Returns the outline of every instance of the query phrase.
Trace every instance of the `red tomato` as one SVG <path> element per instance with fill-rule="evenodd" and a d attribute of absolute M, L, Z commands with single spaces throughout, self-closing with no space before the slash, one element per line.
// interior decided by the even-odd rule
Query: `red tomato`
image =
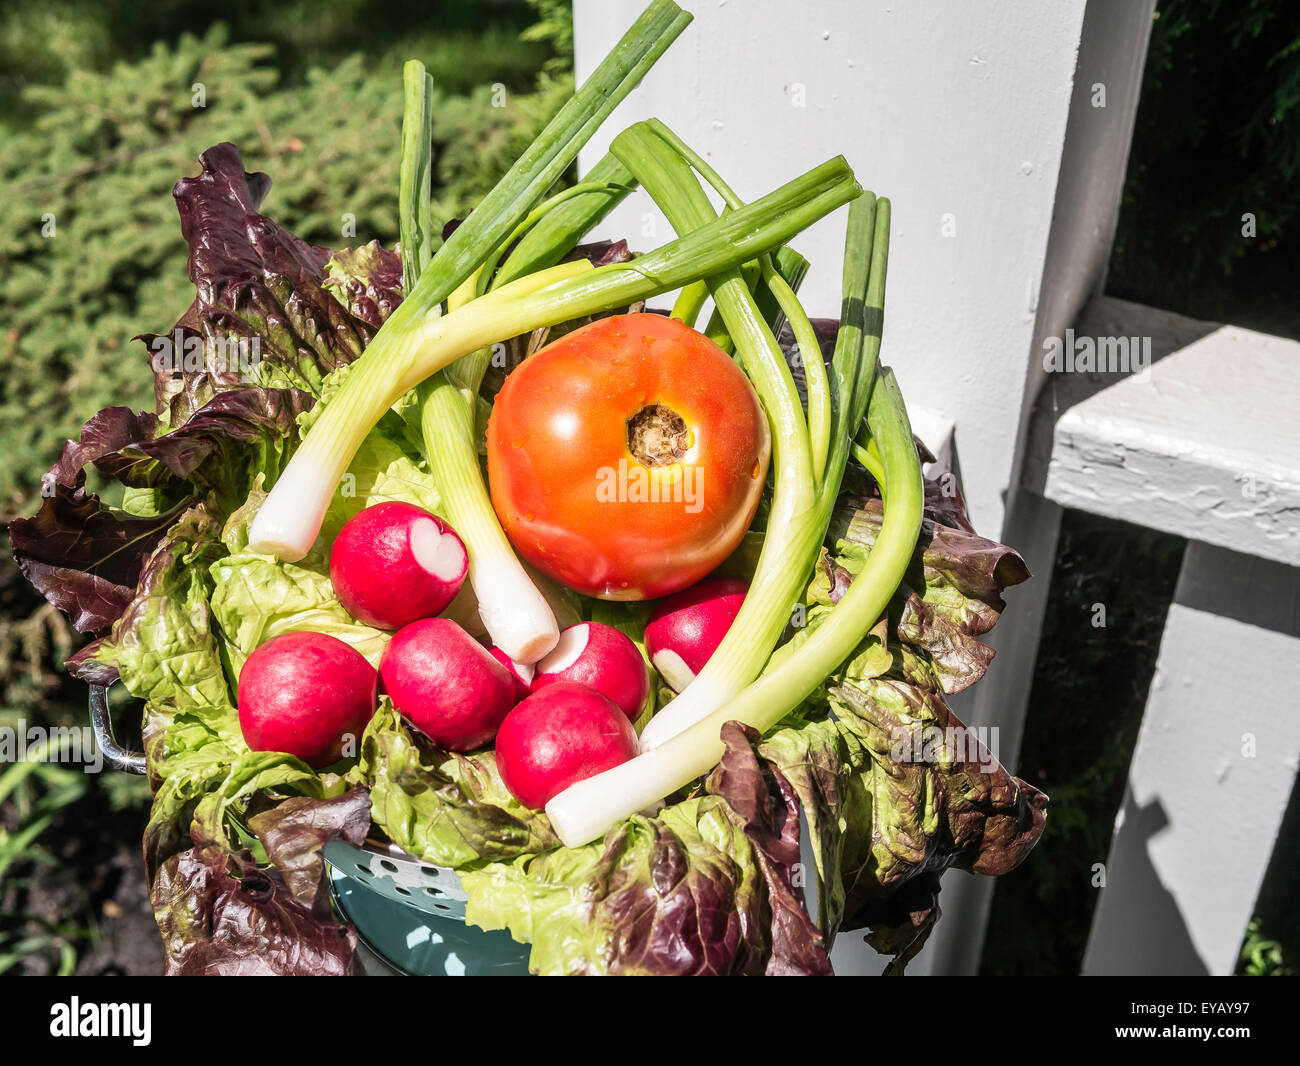
<path fill-rule="evenodd" d="M 716 343 L 678 321 L 656 314 L 630 314 L 603 319 L 570 333 L 533 355 L 511 374 L 496 398 L 487 431 L 488 472 L 493 505 L 512 544 L 525 559 L 558 581 L 582 593 L 608 599 L 635 600 L 665 596 L 693 584 L 716 567 L 738 546 L 756 511 L 766 477 L 771 447 L 766 417 L 747 377 Z"/>

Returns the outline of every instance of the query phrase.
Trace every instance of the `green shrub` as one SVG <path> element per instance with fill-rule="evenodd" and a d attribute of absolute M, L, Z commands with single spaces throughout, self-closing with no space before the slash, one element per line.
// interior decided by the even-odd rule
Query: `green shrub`
<path fill-rule="evenodd" d="M 1108 290 L 1115 295 L 1213 321 L 1227 321 L 1300 338 L 1300 311 L 1292 293 L 1300 261 L 1300 6 L 1290 0 L 1160 0 L 1148 53 Z"/>
<path fill-rule="evenodd" d="M 351 57 L 329 71 L 311 70 L 302 86 L 281 88 L 267 45 L 227 45 L 219 28 L 200 38 L 184 35 L 174 47 L 157 44 L 148 58 L 101 73 L 73 71 L 58 88 L 29 88 L 25 97 L 38 116 L 30 129 L 16 131 L 0 145 L 0 188 L 11 222 L 0 238 L 0 302 L 6 309 L 0 351 L 8 370 L 0 386 L 0 421 L 6 426 L 6 462 L 0 470 L 0 499 L 12 511 L 37 489 L 40 475 L 84 418 L 110 402 L 146 407 L 150 401 L 144 349 L 132 336 L 169 327 L 192 299 L 177 217 L 169 192 L 178 177 L 196 172 L 197 153 L 222 139 L 237 143 L 249 168 L 266 171 L 274 180 L 266 212 L 307 239 L 330 247 L 396 239 L 396 190 L 401 101 L 400 65 Z M 514 94 L 483 71 L 485 82 L 466 96 L 440 96 L 435 105 L 438 168 L 435 207 L 442 216 L 462 215 L 532 137 L 559 99 L 555 86 L 537 94 Z"/>
<path fill-rule="evenodd" d="M 486 82 L 501 81 L 513 91 L 530 91 L 540 67 L 562 62 L 561 56 L 548 50 L 555 24 L 569 22 L 568 0 L 440 0 L 420 5 L 399 4 L 386 0 L 234 0 L 204 7 L 185 0 L 44 0 L 40 3 L 7 4 L 0 20 L 0 121 L 26 125 L 30 117 L 21 93 L 25 85 L 59 84 L 72 70 L 105 70 L 115 60 L 133 63 L 146 57 L 154 40 L 177 40 L 185 31 L 202 36 L 219 23 L 227 28 L 230 42 L 272 44 L 284 85 L 299 85 L 312 67 L 331 68 L 353 53 L 368 54 L 378 71 L 414 56 L 423 60 L 443 92 L 466 93 Z M 529 7 L 541 7 L 534 17 Z"/>

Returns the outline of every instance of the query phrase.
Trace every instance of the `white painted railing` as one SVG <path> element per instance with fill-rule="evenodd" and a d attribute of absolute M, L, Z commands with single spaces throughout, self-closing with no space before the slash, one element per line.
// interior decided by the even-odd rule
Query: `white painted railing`
<path fill-rule="evenodd" d="M 1294 695 L 1300 682 L 1300 531 L 1300 343 L 1232 327 L 1204 323 L 1101 297 L 1077 323 L 1076 338 L 1142 340 L 1158 358 L 1147 372 L 1134 375 L 1078 375 L 1054 430 L 1044 492 L 1057 503 L 1186 537 L 1189 542 L 1166 623 L 1084 964 L 1084 973 L 1232 973 L 1300 762 L 1300 720 Z M 1085 397 L 1076 395 L 1108 377 L 1105 389 Z"/>
<path fill-rule="evenodd" d="M 1295 345 L 1100 298 L 1114 232 L 1155 0 L 680 0 L 696 21 L 579 159 L 590 167 L 618 128 L 657 115 L 705 154 L 742 196 L 760 194 L 830 154 L 844 153 L 865 186 L 894 201 L 885 358 L 898 372 L 910 405 L 930 425 L 953 428 L 952 450 L 977 529 L 1020 548 L 1037 577 L 1007 594 L 1009 608 L 992 637 L 999 656 L 985 679 L 953 707 L 971 726 L 999 725 L 1002 762 L 1015 766 L 1063 507 L 1077 507 L 1186 535 L 1192 540 L 1170 613 L 1085 965 L 1087 972 L 1230 972 L 1296 771 L 1300 723 L 1293 706 L 1300 674 L 1297 639 L 1300 497 L 1294 417 L 1300 396 Z M 993 881 L 950 874 L 943 888 L 944 920 L 909 972 L 968 973 L 977 969 Z M 1144 378 L 1048 372 L 1044 347 L 1073 327 L 1076 337 L 1150 336 L 1159 361 Z M 812 314 L 837 314 L 843 214 L 838 212 L 795 243 L 815 267 L 800 293 Z M 583 78 L 643 6 L 642 0 L 574 0 L 577 77 Z M 647 198 L 632 197 L 602 228 L 650 243 L 669 229 Z M 833 955 L 839 973 L 879 972 L 869 950 L 844 937 Z M 1249 478 L 1260 495 L 1240 495 Z"/>

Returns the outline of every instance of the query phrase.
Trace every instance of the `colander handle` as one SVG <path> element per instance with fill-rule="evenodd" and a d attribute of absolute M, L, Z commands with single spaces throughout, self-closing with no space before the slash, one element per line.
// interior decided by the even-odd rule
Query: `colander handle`
<path fill-rule="evenodd" d="M 90 685 L 89 703 L 91 723 L 96 741 L 105 758 L 112 767 L 120 771 L 143 775 L 147 771 L 145 754 L 131 751 L 120 746 L 114 738 L 108 700 L 108 686 Z"/>

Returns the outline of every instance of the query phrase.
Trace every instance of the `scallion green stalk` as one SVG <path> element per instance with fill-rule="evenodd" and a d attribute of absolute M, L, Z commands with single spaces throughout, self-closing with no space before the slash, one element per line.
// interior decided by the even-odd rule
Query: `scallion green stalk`
<path fill-rule="evenodd" d="M 436 242 L 431 213 L 432 163 L 432 102 L 433 80 L 421 62 L 412 59 L 403 65 L 404 109 L 399 177 L 399 226 L 404 293 L 414 291 L 421 274 L 432 258 Z"/>
<path fill-rule="evenodd" d="M 620 187 L 601 182 L 585 181 L 562 191 L 544 201 L 531 211 L 487 258 L 476 275 L 475 296 L 483 295 L 493 283 L 500 284 L 513 279 L 500 277 L 501 272 L 495 268 L 508 247 L 537 225 L 541 220 L 566 202 L 593 194 L 600 194 L 604 203 L 631 192 L 631 186 Z"/>
<path fill-rule="evenodd" d="M 671 317 L 690 327 L 694 327 L 700 313 L 710 294 L 708 285 L 705 281 L 701 280 L 684 287 L 679 294 L 670 313 Z"/>
<path fill-rule="evenodd" d="M 776 272 L 796 294 L 801 286 L 810 268 L 809 262 L 795 250 L 787 246 L 778 250 L 773 257 Z M 755 298 L 774 335 L 779 338 L 786 319 L 783 311 L 772 296 L 770 287 L 760 287 L 755 294 Z"/>
<path fill-rule="evenodd" d="M 635 179 L 615 157 L 606 154 L 582 179 L 588 190 L 552 206 L 543 219 L 524 233 L 496 273 L 492 284 L 499 286 L 520 277 L 556 264 L 617 206 L 635 186 Z"/>
<path fill-rule="evenodd" d="M 830 397 L 828 379 L 817 336 L 794 291 L 770 262 L 765 262 L 763 268 L 764 280 L 786 319 L 790 323 L 803 367 L 807 398 L 807 417 L 815 484 L 820 484 L 825 476 L 830 437 Z"/>

